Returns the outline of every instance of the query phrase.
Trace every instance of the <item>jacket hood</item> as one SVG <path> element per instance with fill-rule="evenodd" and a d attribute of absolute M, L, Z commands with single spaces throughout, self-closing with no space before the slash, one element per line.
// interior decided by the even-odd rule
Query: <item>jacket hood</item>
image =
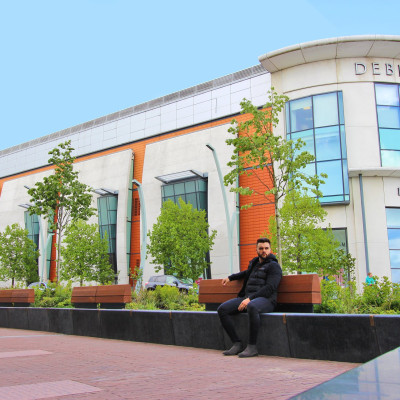
<path fill-rule="evenodd" d="M 272 253 L 268 255 L 263 263 L 268 262 L 274 261 L 278 263 L 278 261 L 277 257 L 273 254 Z M 254 258 L 253 257 L 253 261 L 252 259 L 251 262 L 252 264 L 258 262 L 259 258 L 258 256 Z"/>

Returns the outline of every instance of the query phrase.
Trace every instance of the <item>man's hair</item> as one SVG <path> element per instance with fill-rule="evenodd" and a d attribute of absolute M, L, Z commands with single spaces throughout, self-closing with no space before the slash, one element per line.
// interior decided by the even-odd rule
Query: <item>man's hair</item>
<path fill-rule="evenodd" d="M 270 239 L 264 237 L 260 237 L 262 238 L 257 239 L 257 246 L 258 244 L 259 243 L 267 243 L 271 244 L 271 243 Z"/>

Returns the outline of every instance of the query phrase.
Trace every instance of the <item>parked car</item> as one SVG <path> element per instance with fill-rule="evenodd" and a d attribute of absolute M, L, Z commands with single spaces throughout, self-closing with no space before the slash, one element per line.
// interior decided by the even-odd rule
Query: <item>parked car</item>
<path fill-rule="evenodd" d="M 184 291 L 187 292 L 194 287 L 193 286 L 192 284 L 185 283 L 181 281 L 174 276 L 170 275 L 157 275 L 159 276 L 154 276 L 150 277 L 149 281 L 145 283 L 145 289 L 148 290 L 153 290 L 158 286 L 165 286 L 163 285 L 176 286 L 180 291 Z"/>
<path fill-rule="evenodd" d="M 48 287 L 47 283 L 43 282 L 35 282 L 28 285 L 29 290 L 30 289 L 37 288 L 41 288 L 39 289 L 44 290 L 48 288 Z"/>

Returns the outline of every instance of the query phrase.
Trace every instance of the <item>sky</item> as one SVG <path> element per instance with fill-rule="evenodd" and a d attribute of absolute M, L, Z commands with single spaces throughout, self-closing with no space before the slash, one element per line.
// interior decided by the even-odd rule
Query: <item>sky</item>
<path fill-rule="evenodd" d="M 231 0 L 139 0 L 0 0 L 0 150 L 8 148 L 171 93 L 257 65 L 259 55 L 291 45 L 315 40 L 343 36 L 373 34 L 400 35 L 400 3 L 396 0 L 262 0 L 245 1 Z"/>

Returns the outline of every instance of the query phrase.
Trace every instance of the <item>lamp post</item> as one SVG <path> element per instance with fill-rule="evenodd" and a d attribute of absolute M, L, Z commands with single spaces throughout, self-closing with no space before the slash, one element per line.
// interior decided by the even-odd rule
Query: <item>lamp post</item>
<path fill-rule="evenodd" d="M 206 144 L 206 147 L 212 151 L 217 170 L 221 189 L 222 194 L 223 198 L 225 211 L 228 236 L 229 256 L 229 260 L 230 274 L 234 273 L 233 272 L 233 230 L 235 222 L 235 216 L 237 216 L 237 211 L 235 210 L 232 214 L 232 216 L 229 215 L 229 211 L 227 197 L 225 187 L 219 162 L 216 150 L 211 144 Z"/>
<path fill-rule="evenodd" d="M 140 262 L 140 266 L 139 268 L 142 273 L 136 284 L 136 292 L 139 292 L 141 286 L 143 273 L 144 269 L 146 256 L 147 246 L 147 225 L 145 205 L 144 195 L 142 187 L 142 184 L 135 179 L 131 181 L 137 186 L 139 195 L 140 204 L 140 208 L 141 224 L 142 230 L 141 234 L 142 238 L 141 245 Z"/>

